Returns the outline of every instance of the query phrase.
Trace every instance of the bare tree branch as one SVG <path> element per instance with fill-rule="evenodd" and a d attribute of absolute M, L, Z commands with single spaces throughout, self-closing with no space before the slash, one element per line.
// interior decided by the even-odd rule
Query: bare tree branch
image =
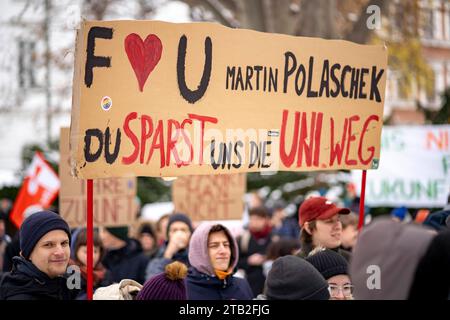
<path fill-rule="evenodd" d="M 299 23 L 297 27 L 296 35 L 314 37 L 319 37 L 329 39 L 337 38 L 336 26 L 335 21 L 336 21 L 337 11 L 336 0 L 305 0 L 301 2 L 300 16 L 301 15 Z"/>
<path fill-rule="evenodd" d="M 206 4 L 216 13 L 220 15 L 222 19 L 226 21 L 228 26 L 236 28 L 240 25 L 238 21 L 235 18 L 231 11 L 224 6 L 219 0 L 205 0 Z"/>
<path fill-rule="evenodd" d="M 146 19 L 148 15 L 153 13 L 155 11 L 156 7 L 155 3 L 151 0 L 138 0 L 139 12 L 138 10 L 137 17 L 140 19 Z"/>
<path fill-rule="evenodd" d="M 276 26 L 275 25 L 275 13 L 273 9 L 273 5 L 272 0 L 262 0 L 262 11 L 264 15 L 264 17 L 263 17 L 265 21 L 266 29 L 265 31 L 270 32 L 276 32 L 275 30 Z"/>
<path fill-rule="evenodd" d="M 93 14 L 94 18 L 97 20 L 103 20 L 104 17 L 106 12 L 112 1 L 113 0 L 84 0 L 84 2 L 83 6 L 85 9 L 85 13 L 89 13 Z M 86 14 L 86 16 L 90 16 L 88 15 Z"/>
<path fill-rule="evenodd" d="M 236 28 L 240 27 L 240 22 L 236 19 L 235 12 L 233 12 L 231 8 L 236 7 L 236 3 L 233 1 L 227 0 L 229 1 L 211 0 L 186 0 L 182 2 L 185 2 L 192 9 L 200 6 L 206 9 L 213 14 L 217 21 L 222 24 L 229 27 Z"/>
<path fill-rule="evenodd" d="M 266 31 L 267 27 L 264 18 L 264 12 L 263 5 L 261 0 L 237 0 L 239 10 L 237 11 L 239 21 L 242 23 L 241 27 L 255 30 L 260 31 Z"/>
<path fill-rule="evenodd" d="M 18 15 L 18 16 L 13 18 L 12 20 L 14 20 L 18 22 L 21 21 L 22 18 L 25 13 L 29 7 L 31 3 L 31 1 L 29 0 L 27 0 L 24 6 Z"/>

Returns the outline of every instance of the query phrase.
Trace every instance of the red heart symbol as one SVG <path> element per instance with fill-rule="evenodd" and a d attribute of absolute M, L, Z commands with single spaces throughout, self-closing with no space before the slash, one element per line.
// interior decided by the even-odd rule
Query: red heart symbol
<path fill-rule="evenodd" d="M 139 35 L 132 33 L 125 38 L 125 50 L 129 60 L 138 80 L 140 91 L 142 92 L 146 81 L 148 77 L 160 60 L 162 52 L 162 42 L 156 35 L 152 34 L 148 35 L 144 42 Z"/>

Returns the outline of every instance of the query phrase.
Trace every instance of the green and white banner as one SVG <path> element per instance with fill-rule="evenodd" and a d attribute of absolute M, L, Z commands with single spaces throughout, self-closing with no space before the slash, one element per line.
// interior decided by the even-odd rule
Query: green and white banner
<path fill-rule="evenodd" d="M 428 126 L 407 126 L 383 127 L 379 169 L 367 171 L 366 198 L 366 204 L 371 207 L 380 206 L 405 206 L 415 208 L 424 208 L 443 207 L 447 202 L 447 197 L 450 192 L 450 125 L 430 125 Z M 352 176 L 359 193 L 361 189 L 361 171 L 353 171 Z"/>

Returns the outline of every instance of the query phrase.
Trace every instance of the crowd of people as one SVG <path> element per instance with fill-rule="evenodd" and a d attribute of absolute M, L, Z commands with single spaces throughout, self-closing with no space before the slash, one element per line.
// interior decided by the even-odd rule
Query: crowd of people
<path fill-rule="evenodd" d="M 341 207 L 324 197 L 310 197 L 303 201 L 295 216 L 286 216 L 283 205 L 268 209 L 262 205 L 250 207 L 248 211 L 248 223 L 242 232 L 236 237 L 226 225 L 208 221 L 194 223 L 183 213 L 165 214 L 156 223 L 143 221 L 133 235 L 127 226 L 95 228 L 94 233 L 93 262 L 93 279 L 94 299 L 133 300 L 321 300 L 387 299 L 450 299 L 450 207 L 428 214 L 426 219 L 405 221 L 398 219 L 398 210 L 390 216 L 377 217 L 358 231 L 358 216 L 348 208 Z M 0 261 L 3 267 L 0 277 L 0 300 L 83 300 L 87 299 L 87 233 L 85 228 L 71 229 L 61 216 L 51 211 L 40 211 L 25 218 L 18 233 L 11 239 L 5 231 L 6 214 L 0 217 Z"/>

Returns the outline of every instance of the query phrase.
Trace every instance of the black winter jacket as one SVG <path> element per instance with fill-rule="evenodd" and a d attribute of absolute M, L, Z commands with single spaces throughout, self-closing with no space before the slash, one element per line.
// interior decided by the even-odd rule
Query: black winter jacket
<path fill-rule="evenodd" d="M 107 270 L 109 270 L 109 281 L 118 283 L 124 279 L 131 279 L 136 281 L 141 284 L 144 284 L 145 280 L 145 273 L 149 258 L 145 256 L 139 243 L 133 239 L 128 239 L 127 244 L 125 247 L 115 250 L 108 251 L 103 259 L 102 263 Z"/>
<path fill-rule="evenodd" d="M 78 290 L 68 290 L 67 281 L 65 277 L 50 278 L 29 261 L 22 257 L 13 257 L 13 267 L 12 271 L 4 274 L 0 280 L 0 300 L 72 300 L 78 294 Z"/>

